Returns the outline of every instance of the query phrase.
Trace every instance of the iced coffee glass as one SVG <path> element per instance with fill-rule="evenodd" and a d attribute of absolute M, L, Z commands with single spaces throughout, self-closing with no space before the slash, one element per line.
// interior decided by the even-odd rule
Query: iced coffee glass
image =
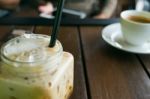
<path fill-rule="evenodd" d="M 71 94 L 73 90 L 73 71 L 74 65 L 73 61 L 74 61 L 73 57 L 70 53 L 66 52 L 64 52 L 61 44 L 58 40 L 53 48 L 49 48 L 48 46 L 50 39 L 50 37 L 45 35 L 37 34 L 25 34 L 23 35 L 15 38 L 9 41 L 1 47 L 1 55 L 0 76 L 0 99 L 68 99 Z"/>

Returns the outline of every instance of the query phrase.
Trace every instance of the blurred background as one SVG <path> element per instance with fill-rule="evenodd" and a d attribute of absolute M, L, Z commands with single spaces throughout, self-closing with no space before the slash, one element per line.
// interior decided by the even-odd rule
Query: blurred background
<path fill-rule="evenodd" d="M 120 12 L 124 10 L 131 9 L 150 11 L 150 0 L 65 0 L 65 5 L 63 11 L 64 18 L 65 17 L 69 17 L 82 19 L 87 18 L 102 19 L 106 19 L 115 17 L 119 17 Z M 57 8 L 56 7 L 58 0 L 0 0 L 0 16 L 2 17 L 6 15 L 11 12 L 15 11 L 19 11 L 19 9 L 27 7 L 34 9 L 39 12 L 39 16 L 44 17 L 50 18 L 54 18 L 55 14 Z"/>

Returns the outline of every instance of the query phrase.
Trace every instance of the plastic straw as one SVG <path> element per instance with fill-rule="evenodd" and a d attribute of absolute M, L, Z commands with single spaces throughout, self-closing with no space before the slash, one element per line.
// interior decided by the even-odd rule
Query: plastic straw
<path fill-rule="evenodd" d="M 63 8 L 65 0 L 59 0 L 58 2 L 56 15 L 54 21 L 54 25 L 53 26 L 51 38 L 50 42 L 49 47 L 54 47 L 57 39 L 59 27 L 60 27 L 60 24 L 62 13 Z"/>

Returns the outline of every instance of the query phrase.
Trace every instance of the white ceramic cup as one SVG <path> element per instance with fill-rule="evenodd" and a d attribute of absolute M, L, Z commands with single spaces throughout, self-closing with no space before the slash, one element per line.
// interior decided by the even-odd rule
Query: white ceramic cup
<path fill-rule="evenodd" d="M 146 42 L 150 41 L 150 23 L 147 23 L 137 22 L 129 19 L 130 16 L 139 16 L 146 17 L 149 21 L 150 19 L 150 12 L 141 11 L 131 10 L 125 10 L 127 11 L 123 11 L 120 16 L 121 18 L 121 28 L 123 35 L 124 38 L 126 42 L 132 45 L 139 46 L 140 44 L 140 46 L 145 44 Z"/>

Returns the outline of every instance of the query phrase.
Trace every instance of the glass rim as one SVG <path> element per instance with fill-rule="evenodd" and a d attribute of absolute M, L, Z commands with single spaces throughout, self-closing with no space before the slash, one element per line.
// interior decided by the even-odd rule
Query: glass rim
<path fill-rule="evenodd" d="M 29 37 L 32 35 L 35 36 L 40 36 L 44 38 L 45 37 L 49 38 L 49 40 L 51 36 L 46 35 L 42 34 L 24 34 L 24 35 L 16 37 L 8 41 L 1 46 L 0 52 L 2 61 L 3 61 L 3 58 L 10 62 L 15 63 L 13 62 L 20 64 L 31 64 L 43 62 L 47 61 L 47 57 L 46 56 L 43 60 L 43 58 L 37 60 L 31 61 L 33 62 L 20 61 L 9 58 L 8 56 L 4 54 L 4 50 L 5 46 L 13 40 L 14 40 L 25 35 Z M 59 56 L 59 52 L 60 54 L 63 50 L 63 48 L 59 40 L 57 40 L 56 44 L 60 45 L 59 46 L 59 50 L 55 52 L 58 54 L 52 55 L 53 56 L 48 59 L 48 60 L 52 60 L 56 58 L 55 57 Z"/>
<path fill-rule="evenodd" d="M 125 10 L 123 11 L 122 11 L 120 15 L 121 19 L 122 20 L 123 20 L 130 23 L 137 25 L 148 26 L 150 26 L 150 23 L 146 23 L 136 22 L 128 19 L 129 16 L 138 16 L 136 15 L 148 18 L 150 18 L 150 14 L 150 13 L 146 11 L 142 11 L 130 10 Z M 149 17 L 147 16 L 148 14 L 149 16 Z"/>

